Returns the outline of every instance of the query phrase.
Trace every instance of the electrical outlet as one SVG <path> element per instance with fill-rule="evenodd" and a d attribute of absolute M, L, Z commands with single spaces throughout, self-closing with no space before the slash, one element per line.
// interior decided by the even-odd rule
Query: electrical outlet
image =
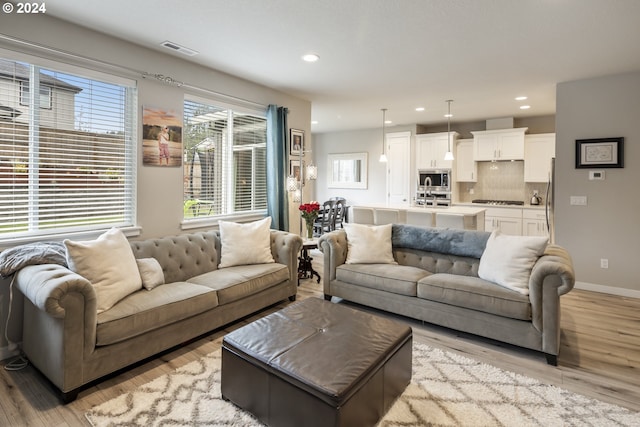
<path fill-rule="evenodd" d="M 601 259 L 600 262 L 600 267 L 603 269 L 608 269 L 608 259 Z"/>

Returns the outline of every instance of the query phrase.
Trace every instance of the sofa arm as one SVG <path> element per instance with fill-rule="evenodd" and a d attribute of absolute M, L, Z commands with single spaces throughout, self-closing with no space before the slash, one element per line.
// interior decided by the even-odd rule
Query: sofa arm
<path fill-rule="evenodd" d="M 296 234 L 288 232 L 276 230 L 271 230 L 271 249 L 275 262 L 287 265 L 289 269 L 290 281 L 297 286 L 297 279 L 298 275 L 297 268 L 298 255 L 302 247 L 303 242 L 301 237 Z"/>
<path fill-rule="evenodd" d="M 529 283 L 529 296 L 532 308 L 532 319 L 534 327 L 543 333 L 543 351 L 552 354 L 557 354 L 557 349 L 559 345 L 560 319 L 560 296 L 569 292 L 575 285 L 575 275 L 571 258 L 568 252 L 563 248 L 557 245 L 548 245 L 544 253 L 533 266 Z"/>
<path fill-rule="evenodd" d="M 27 266 L 16 274 L 15 283 L 24 296 L 24 315 L 22 349 L 29 360 L 64 393 L 63 399 L 73 399 L 73 391 L 85 383 L 86 361 L 95 349 L 97 324 L 97 312 L 96 293 L 91 283 L 83 277 L 60 265 L 50 264 Z"/>
<path fill-rule="evenodd" d="M 568 252 L 560 246 L 551 244 L 547 246 L 542 257 L 539 258 L 532 268 L 529 287 L 532 294 L 540 294 L 540 290 L 544 283 L 546 276 L 555 276 L 554 286 L 558 296 L 566 294 L 574 287 L 575 281 L 575 275 L 572 260 Z"/>
<path fill-rule="evenodd" d="M 55 264 L 43 264 L 25 267 L 16 274 L 16 284 L 25 297 L 31 301 L 34 306 L 55 318 L 64 318 L 66 314 L 65 296 L 75 293 L 79 294 L 84 300 L 85 311 L 93 316 L 92 324 L 96 324 L 97 318 L 96 293 L 91 283 L 86 279 L 63 266 Z"/>
<path fill-rule="evenodd" d="M 324 255 L 323 257 L 324 263 L 324 276 L 323 285 L 325 295 L 332 295 L 330 288 L 330 282 L 336 279 L 336 271 L 337 267 L 345 263 L 347 255 L 348 245 L 346 237 L 346 232 L 343 230 L 336 230 L 331 232 L 323 234 L 319 239 L 318 245 L 320 250 Z"/>

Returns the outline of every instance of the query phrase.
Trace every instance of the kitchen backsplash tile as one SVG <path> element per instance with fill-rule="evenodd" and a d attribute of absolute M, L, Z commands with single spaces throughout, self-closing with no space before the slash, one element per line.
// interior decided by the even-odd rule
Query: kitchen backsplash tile
<path fill-rule="evenodd" d="M 524 161 L 510 161 L 508 162 L 478 162 L 478 178 L 476 183 L 459 183 L 457 188 L 458 198 L 460 202 L 470 202 L 475 199 L 504 200 L 511 200 L 524 201 L 527 205 L 532 196 L 534 191 L 538 191 L 539 196 L 544 200 L 546 192 L 546 183 L 524 183 Z M 473 195 L 468 191 L 473 188 Z"/>

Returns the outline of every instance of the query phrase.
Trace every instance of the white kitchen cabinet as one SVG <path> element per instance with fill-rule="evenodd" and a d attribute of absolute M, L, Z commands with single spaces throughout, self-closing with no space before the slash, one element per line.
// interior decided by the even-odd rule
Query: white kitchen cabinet
<path fill-rule="evenodd" d="M 474 136 L 474 161 L 480 161 L 505 160 L 524 160 L 524 141 L 525 133 L 528 128 L 518 128 L 516 129 L 504 129 L 484 131 L 477 131 L 471 132 Z"/>
<path fill-rule="evenodd" d="M 516 208 L 487 208 L 485 215 L 485 231 L 499 230 L 502 234 L 515 235 L 522 235 L 522 226 L 523 222 L 522 217 L 522 209 Z"/>
<path fill-rule="evenodd" d="M 415 154 L 416 169 L 453 169 L 453 161 L 445 161 L 444 157 L 450 145 L 453 151 L 459 134 L 455 132 L 451 132 L 451 141 L 447 139 L 448 132 L 440 132 L 442 133 L 422 134 L 416 135 Z"/>
<path fill-rule="evenodd" d="M 555 133 L 540 134 L 525 135 L 524 182 L 547 182 L 549 179 L 551 158 L 555 156 Z"/>
<path fill-rule="evenodd" d="M 526 208 L 522 210 L 523 222 L 523 235 L 528 236 L 549 236 L 547 228 L 545 209 L 526 209 Z"/>
<path fill-rule="evenodd" d="M 456 180 L 459 182 L 477 182 L 477 164 L 474 160 L 473 151 L 473 139 L 461 139 L 457 141 L 456 150 Z"/>

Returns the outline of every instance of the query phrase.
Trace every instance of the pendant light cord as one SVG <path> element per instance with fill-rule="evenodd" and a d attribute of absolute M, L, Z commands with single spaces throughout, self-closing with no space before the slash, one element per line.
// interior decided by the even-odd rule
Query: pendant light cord
<path fill-rule="evenodd" d="M 382 132 L 382 154 L 385 155 L 385 129 L 386 117 L 386 113 L 387 109 L 383 107 L 382 111 L 383 115 Z"/>
<path fill-rule="evenodd" d="M 448 119 L 447 124 L 447 137 L 448 139 L 447 144 L 448 150 L 445 154 L 444 159 L 446 161 L 450 161 L 454 160 L 454 156 L 452 151 L 451 136 L 451 102 L 453 102 L 453 100 L 446 100 L 446 101 L 448 105 L 448 111 L 446 115 L 447 119 Z"/>
<path fill-rule="evenodd" d="M 386 113 L 387 109 L 386 108 L 382 108 L 383 117 L 382 130 L 382 153 L 379 160 L 381 162 L 387 162 L 387 158 L 385 152 L 385 141 L 386 137 L 385 133 Z"/>
<path fill-rule="evenodd" d="M 447 113 L 448 121 L 448 128 L 447 132 L 448 140 L 448 146 L 449 150 L 447 151 L 451 152 L 451 147 L 450 132 L 451 112 L 451 104 L 452 100 L 447 100 L 448 108 L 448 115 Z"/>

